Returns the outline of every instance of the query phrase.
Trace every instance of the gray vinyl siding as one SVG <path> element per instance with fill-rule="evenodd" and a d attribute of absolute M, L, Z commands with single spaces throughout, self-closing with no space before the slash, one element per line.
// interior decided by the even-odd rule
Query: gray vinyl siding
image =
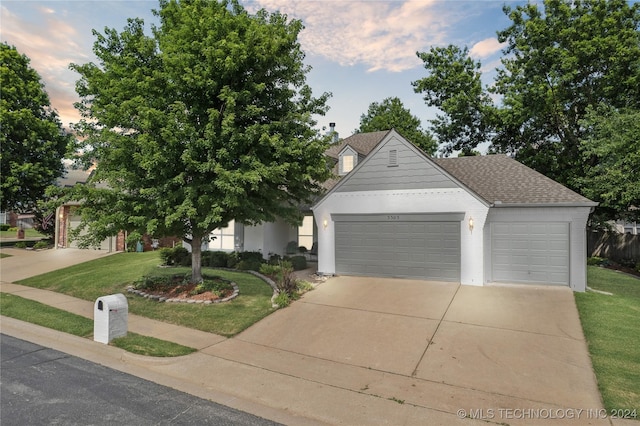
<path fill-rule="evenodd" d="M 459 186 L 406 143 L 395 138 L 391 138 L 368 157 L 366 162 L 356 171 L 344 178 L 344 182 L 335 190 L 339 192 L 366 191 L 404 189 L 457 188 Z M 389 166 L 389 150 L 397 150 L 398 166 Z"/>

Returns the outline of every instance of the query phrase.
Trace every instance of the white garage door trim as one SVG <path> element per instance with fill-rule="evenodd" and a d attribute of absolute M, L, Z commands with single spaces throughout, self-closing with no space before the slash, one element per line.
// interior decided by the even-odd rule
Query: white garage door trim
<path fill-rule="evenodd" d="M 570 261 L 569 244 L 569 231 L 570 227 L 568 222 L 496 222 L 491 224 L 491 248 L 492 278 L 493 282 L 569 285 L 569 265 Z"/>
<path fill-rule="evenodd" d="M 465 214 L 456 212 L 440 214 L 404 214 L 400 213 L 351 215 L 347 214 L 335 214 L 331 216 L 335 224 L 335 246 L 336 274 L 413 278 L 459 282 L 461 273 L 460 223 Z"/>

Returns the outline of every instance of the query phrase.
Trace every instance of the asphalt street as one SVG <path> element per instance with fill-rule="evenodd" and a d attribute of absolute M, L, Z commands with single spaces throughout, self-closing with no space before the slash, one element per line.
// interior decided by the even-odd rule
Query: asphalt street
<path fill-rule="evenodd" d="M 166 387 L 51 349 L 12 337 L 0 333 L 0 422 L 3 426 L 20 425 L 203 425 L 277 425 L 270 421 Z"/>

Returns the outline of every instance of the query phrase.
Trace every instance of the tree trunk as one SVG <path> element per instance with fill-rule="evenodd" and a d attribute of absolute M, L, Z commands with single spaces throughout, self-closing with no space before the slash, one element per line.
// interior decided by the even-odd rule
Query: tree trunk
<path fill-rule="evenodd" d="M 193 235 L 191 243 L 192 251 L 192 276 L 191 280 L 195 283 L 199 283 L 203 281 L 202 273 L 201 268 L 201 255 L 202 237 L 199 235 Z"/>

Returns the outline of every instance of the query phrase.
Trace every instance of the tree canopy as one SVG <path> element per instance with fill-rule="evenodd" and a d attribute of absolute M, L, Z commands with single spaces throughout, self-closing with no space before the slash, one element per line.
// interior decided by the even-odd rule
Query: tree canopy
<path fill-rule="evenodd" d="M 640 110 L 618 110 L 609 106 L 602 106 L 596 109 L 590 109 L 582 123 L 585 130 L 585 137 L 581 143 L 580 147 L 583 163 L 594 165 L 587 168 L 585 175 L 579 180 L 582 185 L 584 194 L 590 198 L 601 203 L 601 211 L 605 213 L 605 217 L 616 216 L 632 221 L 640 221 Z"/>
<path fill-rule="evenodd" d="M 588 138 L 584 121 L 590 109 L 596 109 L 603 105 L 617 109 L 636 110 L 640 108 L 640 4 L 619 0 L 544 0 L 542 4 L 530 3 L 512 8 L 505 5 L 504 10 L 512 24 L 498 33 L 498 40 L 504 44 L 502 64 L 491 88 L 482 88 L 479 63 L 471 59 L 467 49 L 454 46 L 433 49 L 419 54 L 429 75 L 413 83 L 416 92 L 425 93 L 426 104 L 439 107 L 443 113 L 431 123 L 445 153 L 454 150 L 471 151 L 483 142 L 490 142 L 489 151 L 513 154 L 521 162 L 577 191 L 582 191 L 589 167 L 597 167 L 602 158 L 593 155 L 585 164 L 581 149 L 582 141 Z M 490 93 L 495 96 L 498 103 L 491 100 Z"/>
<path fill-rule="evenodd" d="M 223 226 L 233 219 L 244 224 L 255 224 L 280 218 L 296 224 L 302 217 L 298 207 L 321 191 L 320 183 L 327 179 L 330 173 L 323 155 L 329 143 L 314 130 L 313 115 L 326 113 L 327 93 L 315 98 L 305 80 L 309 69 L 304 63 L 304 55 L 297 40 L 302 24 L 279 13 L 269 13 L 263 10 L 251 15 L 235 1 L 189 0 L 161 0 L 159 9 L 153 11 L 161 23 L 147 36 L 142 19 L 130 19 L 123 32 L 107 28 L 102 34 L 94 30 L 94 51 L 100 62 L 72 66 L 81 76 L 76 88 L 82 100 L 77 106 L 85 119 L 77 126 L 85 137 L 85 159 L 97 162 L 92 184 L 79 187 L 70 196 L 86 200 L 81 209 L 93 242 L 120 229 L 134 230 L 156 236 L 177 235 L 192 240 L 193 281 L 201 281 L 200 246 L 212 230 Z M 98 181 L 109 186 L 101 189 Z"/>
<path fill-rule="evenodd" d="M 503 97 L 503 105 L 494 144 L 505 152 L 513 152 L 526 164 L 574 189 L 578 188 L 576 178 L 583 175 L 583 165 L 579 152 L 580 142 L 585 133 L 580 121 L 586 116 L 588 108 L 604 104 L 619 108 L 624 107 L 639 108 L 640 101 L 640 4 L 631 4 L 625 0 L 545 0 L 543 10 L 533 3 L 505 10 L 512 22 L 511 26 L 498 33 L 498 40 L 506 43 L 502 67 L 496 79 L 495 92 Z"/>
<path fill-rule="evenodd" d="M 0 210 L 31 211 L 43 197 L 48 186 L 53 184 L 64 172 L 62 160 L 67 152 L 70 141 L 59 120 L 56 112 L 51 108 L 49 98 L 39 75 L 30 65 L 30 59 L 25 55 L 19 53 L 15 47 L 0 42 L 0 160 Z"/>
<path fill-rule="evenodd" d="M 399 98 L 395 97 L 385 98 L 381 103 L 374 102 L 370 104 L 366 114 L 361 115 L 359 128 L 355 132 L 360 133 L 388 130 L 393 128 L 429 154 L 433 154 L 436 149 L 436 143 L 428 131 L 423 130 L 421 126 L 421 122 L 419 118 L 411 114 L 410 110 L 406 109 Z"/>
<path fill-rule="evenodd" d="M 491 116 L 489 112 L 493 106 L 491 100 L 482 87 L 480 67 L 480 62 L 473 61 L 468 54 L 468 49 L 451 45 L 447 47 L 432 47 L 429 52 L 419 52 L 418 56 L 422 59 L 430 75 L 412 83 L 416 93 L 424 93 L 424 99 L 427 105 L 439 108 L 445 114 L 437 114 L 436 118 L 431 121 L 433 131 L 437 137 L 443 153 L 450 154 L 454 151 L 459 150 L 470 152 L 479 144 L 488 140 L 490 125 L 489 120 Z"/>

